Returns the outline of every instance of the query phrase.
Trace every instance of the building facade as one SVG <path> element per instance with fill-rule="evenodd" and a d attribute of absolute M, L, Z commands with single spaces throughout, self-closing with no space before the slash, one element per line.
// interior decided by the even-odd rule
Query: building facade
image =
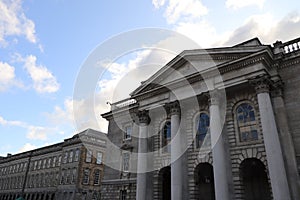
<path fill-rule="evenodd" d="M 67 200 L 100 199 L 100 191 L 101 181 L 103 174 L 103 157 L 105 152 L 106 142 L 106 137 L 103 133 L 90 129 L 86 130 L 73 136 L 72 138 L 66 139 L 63 142 L 22 153 L 14 155 L 9 155 L 0 159 L 0 200 L 13 200 L 22 195 L 26 200 Z"/>
<path fill-rule="evenodd" d="M 184 51 L 173 59 L 130 94 L 131 98 L 112 104 L 111 111 L 101 115 L 109 121 L 108 134 L 107 155 L 111 159 L 106 162 L 101 191 L 103 199 L 173 199 L 229 200 L 233 199 L 242 200 L 295 200 L 300 199 L 299 189 L 300 151 L 300 38 L 283 43 L 278 41 L 272 45 L 264 45 L 255 38 L 231 47 L 191 50 Z"/>

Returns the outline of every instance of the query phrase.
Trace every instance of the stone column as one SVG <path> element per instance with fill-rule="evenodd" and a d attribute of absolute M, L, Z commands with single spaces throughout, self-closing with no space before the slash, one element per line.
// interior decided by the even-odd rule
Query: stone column
<path fill-rule="evenodd" d="M 225 145 L 222 133 L 223 125 L 221 120 L 220 105 L 220 94 L 217 89 L 209 92 L 209 96 L 210 126 L 211 141 L 213 164 L 214 180 L 215 190 L 215 194 L 216 200 L 230 200 L 229 191 L 229 186 L 228 173 L 232 173 L 227 169 L 227 159 Z"/>
<path fill-rule="evenodd" d="M 275 200 L 290 200 L 290 192 L 288 187 L 288 183 L 286 174 L 282 152 L 277 129 L 273 109 L 269 93 L 269 88 L 271 84 L 271 80 L 265 76 L 261 76 L 250 81 L 255 87 L 257 93 L 257 97 L 259 106 L 259 109 L 261 120 L 262 129 L 264 140 L 267 160 L 270 179 L 272 188 L 273 196 Z"/>
<path fill-rule="evenodd" d="M 178 102 L 174 102 L 170 104 L 171 122 L 171 199 L 174 200 L 182 200 L 182 183 L 183 185 L 182 174 L 183 172 L 181 155 L 182 153 L 181 145 L 182 145 L 180 129 L 180 109 L 179 104 Z"/>
<path fill-rule="evenodd" d="M 300 199 L 300 181 L 297 167 L 296 156 L 294 145 L 291 133 L 290 134 L 289 128 L 287 114 L 283 97 L 283 83 L 280 81 L 278 81 L 274 84 L 275 88 L 271 93 L 274 109 L 279 135 L 279 137 L 282 149 L 283 157 L 285 162 L 285 166 L 291 194 L 293 199 Z"/>
<path fill-rule="evenodd" d="M 149 114 L 148 116 L 148 111 L 142 110 L 144 111 L 139 111 L 137 114 L 139 121 L 139 137 L 138 150 L 137 177 L 137 184 L 136 199 L 139 200 L 143 200 L 147 199 L 147 172 L 146 174 L 147 168 L 147 159 L 148 145 L 147 141 L 148 133 L 148 125 L 150 121 Z"/>

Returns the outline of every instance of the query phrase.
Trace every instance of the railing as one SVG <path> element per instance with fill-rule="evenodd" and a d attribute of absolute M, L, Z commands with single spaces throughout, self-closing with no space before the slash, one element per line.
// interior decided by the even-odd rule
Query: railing
<path fill-rule="evenodd" d="M 283 51 L 284 49 L 283 53 L 286 54 L 291 53 L 297 51 L 299 51 L 300 49 L 300 38 L 296 38 L 298 39 L 295 39 L 285 43 L 283 43 Z"/>
<path fill-rule="evenodd" d="M 129 106 L 134 104 L 138 102 L 134 99 L 129 99 L 131 98 L 123 100 L 122 100 L 118 102 L 111 104 L 111 110 L 120 109 L 120 108 L 129 107 Z"/>

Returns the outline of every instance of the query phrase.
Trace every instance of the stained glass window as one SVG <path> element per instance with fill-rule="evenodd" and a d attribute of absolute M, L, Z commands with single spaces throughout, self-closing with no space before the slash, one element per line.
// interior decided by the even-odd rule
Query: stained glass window
<path fill-rule="evenodd" d="M 243 141 L 248 141 L 257 140 L 258 138 L 258 134 L 256 122 L 254 107 L 247 103 L 243 103 L 237 107 L 236 112 L 236 117 L 239 133 L 240 137 L 240 141 L 245 142 Z"/>
<path fill-rule="evenodd" d="M 171 149 L 170 145 L 168 145 L 171 141 L 171 122 L 169 121 L 167 121 L 164 126 L 162 132 L 162 147 L 166 147 L 164 148 L 164 152 L 166 152 L 170 153 Z"/>
<path fill-rule="evenodd" d="M 208 114 L 204 113 L 202 113 L 197 117 L 196 124 L 196 131 L 197 129 L 196 136 L 196 148 L 200 148 L 202 145 L 208 131 L 210 123 L 210 120 Z"/>

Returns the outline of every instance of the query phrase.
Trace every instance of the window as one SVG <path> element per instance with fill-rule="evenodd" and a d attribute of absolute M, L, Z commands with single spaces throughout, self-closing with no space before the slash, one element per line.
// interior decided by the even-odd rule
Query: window
<path fill-rule="evenodd" d="M 80 150 L 78 149 L 76 149 L 74 161 L 77 162 L 79 159 Z"/>
<path fill-rule="evenodd" d="M 102 152 L 97 152 L 97 159 L 96 164 L 102 164 L 102 154 L 103 156 Z"/>
<path fill-rule="evenodd" d="M 61 158 L 62 160 L 61 154 L 58 158 L 58 166 L 62 165 L 61 164 Z"/>
<path fill-rule="evenodd" d="M 52 167 L 54 167 L 56 166 L 56 157 L 53 158 Z"/>
<path fill-rule="evenodd" d="M 47 168 L 46 167 L 47 160 L 45 159 L 44 158 L 43 165 L 43 169 Z"/>
<path fill-rule="evenodd" d="M 162 147 L 164 152 L 166 153 L 170 153 L 171 149 L 171 146 L 167 144 L 169 144 L 171 140 L 171 122 L 169 121 L 167 121 L 164 126 L 162 132 Z"/>
<path fill-rule="evenodd" d="M 84 169 L 84 170 L 83 174 L 84 172 L 83 177 L 83 184 L 88 184 L 89 182 L 89 176 L 90 170 L 88 169 Z"/>
<path fill-rule="evenodd" d="M 48 162 L 47 168 L 50 168 L 51 167 L 51 163 L 52 159 L 50 158 L 49 157 Z"/>
<path fill-rule="evenodd" d="M 127 140 L 131 139 L 132 130 L 132 126 L 127 126 L 125 127 L 124 140 Z"/>
<path fill-rule="evenodd" d="M 69 160 L 69 162 L 73 162 L 73 151 L 70 151 Z"/>
<path fill-rule="evenodd" d="M 87 149 L 86 156 L 86 162 L 91 162 L 92 158 L 92 151 Z"/>
<path fill-rule="evenodd" d="M 129 164 L 130 154 L 128 153 L 124 153 L 123 156 L 123 170 L 124 172 L 128 172 L 129 170 Z"/>
<path fill-rule="evenodd" d="M 68 152 L 65 152 L 63 160 L 64 165 L 66 163 L 67 163 L 68 156 Z"/>
<path fill-rule="evenodd" d="M 38 165 L 38 169 L 41 169 L 42 161 L 43 160 L 39 160 Z"/>
<path fill-rule="evenodd" d="M 247 103 L 241 103 L 236 109 L 236 117 L 239 135 L 240 137 L 240 142 L 249 141 L 257 140 L 258 138 L 258 134 L 256 122 L 254 107 Z"/>
<path fill-rule="evenodd" d="M 64 181 L 65 177 L 65 170 L 62 170 L 60 182 L 61 185 L 64 184 L 65 180 Z"/>
<path fill-rule="evenodd" d="M 77 171 L 75 167 L 72 171 L 72 174 L 71 183 L 74 183 L 75 181 L 76 175 L 76 171 Z"/>
<path fill-rule="evenodd" d="M 210 120 L 208 114 L 204 113 L 200 113 L 196 120 L 196 148 L 200 148 L 202 145 L 207 133 L 209 128 Z"/>
<path fill-rule="evenodd" d="M 127 192 L 126 190 L 120 190 L 120 200 L 126 200 Z"/>
<path fill-rule="evenodd" d="M 98 169 L 96 169 L 94 173 L 94 185 L 99 185 L 100 179 L 100 170 Z"/>

